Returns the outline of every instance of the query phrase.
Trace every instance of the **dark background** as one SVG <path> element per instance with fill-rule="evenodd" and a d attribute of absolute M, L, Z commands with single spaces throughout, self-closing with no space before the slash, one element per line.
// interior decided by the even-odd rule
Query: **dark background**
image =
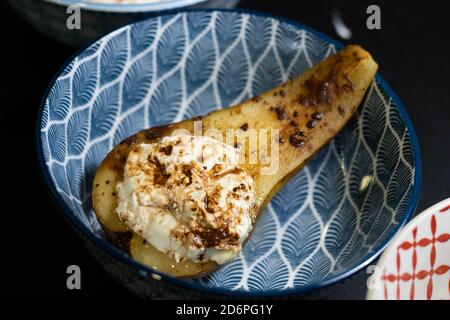
<path fill-rule="evenodd" d="M 2 156 L 1 194 L 2 256 L 0 264 L 0 296 L 7 298 L 34 298 L 83 299 L 136 298 L 132 294 L 118 285 L 93 259 L 52 202 L 41 179 L 35 153 L 35 125 L 38 107 L 44 91 L 57 70 L 76 50 L 42 36 L 17 17 L 5 2 L 0 3 L 0 21 L 2 65 L 1 73 L 0 108 Z M 423 189 L 418 212 L 450 195 L 450 136 L 449 132 L 450 112 L 450 21 L 445 1 L 380 1 L 342 0 L 344 20 L 354 33 L 351 43 L 358 43 L 371 52 L 380 65 L 380 72 L 396 92 L 406 107 L 416 129 L 420 141 L 423 164 Z M 266 12 L 293 19 L 337 39 L 330 20 L 331 1 L 243 0 L 239 7 Z M 363 270 L 352 277 L 334 286 L 314 292 L 306 297 L 310 299 L 365 299 L 367 272 Z M 66 267 L 72 264 L 80 265 L 82 272 L 82 290 L 70 291 L 66 289 Z M 366 27 L 366 7 L 371 4 L 378 4 L 381 8 L 382 30 L 369 31 Z"/>

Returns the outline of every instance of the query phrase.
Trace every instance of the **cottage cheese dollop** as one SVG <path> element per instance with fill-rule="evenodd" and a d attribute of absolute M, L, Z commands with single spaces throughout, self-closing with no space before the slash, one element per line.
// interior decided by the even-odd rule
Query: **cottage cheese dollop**
<path fill-rule="evenodd" d="M 131 151 L 125 164 L 123 181 L 117 185 L 118 201 L 117 213 L 124 223 L 160 251 L 165 253 L 178 262 L 187 259 L 198 262 L 211 260 L 222 264 L 232 259 L 241 251 L 243 242 L 248 236 L 253 224 L 255 195 L 252 178 L 238 165 L 238 153 L 236 149 L 215 139 L 200 136 L 178 135 L 163 138 L 157 143 L 139 145 Z"/>

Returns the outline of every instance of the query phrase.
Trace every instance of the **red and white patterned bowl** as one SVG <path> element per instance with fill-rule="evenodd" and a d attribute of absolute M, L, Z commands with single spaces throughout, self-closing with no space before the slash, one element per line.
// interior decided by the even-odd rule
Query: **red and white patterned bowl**
<path fill-rule="evenodd" d="M 426 210 L 411 221 L 390 243 L 387 249 L 381 257 L 368 284 L 369 288 L 367 299 L 372 300 L 431 300 L 450 300 L 450 197 Z"/>

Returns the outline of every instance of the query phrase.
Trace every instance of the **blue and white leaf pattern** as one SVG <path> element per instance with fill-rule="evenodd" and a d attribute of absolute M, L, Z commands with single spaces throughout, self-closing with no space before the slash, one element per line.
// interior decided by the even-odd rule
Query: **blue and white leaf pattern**
<path fill-rule="evenodd" d="M 150 126 L 156 126 L 173 122 L 177 114 L 180 107 L 182 98 L 181 81 L 181 72 L 178 71 L 171 76 L 160 83 L 150 101 L 149 114 L 149 120 Z"/>
<path fill-rule="evenodd" d="M 382 99 L 378 94 L 374 94 L 370 94 L 367 99 L 372 108 L 364 108 L 363 113 L 362 121 L 363 123 L 362 130 L 364 138 L 370 150 L 373 155 L 377 152 L 377 148 L 379 143 L 379 137 L 382 137 L 386 126 L 386 109 Z M 372 93 L 376 92 L 374 85 L 371 89 Z"/>
<path fill-rule="evenodd" d="M 267 252 L 272 248 L 277 238 L 277 225 L 275 221 L 273 216 L 269 210 L 265 210 L 261 215 L 261 216 L 255 227 L 255 229 L 252 235 L 246 243 L 244 248 L 243 255 L 247 263 L 250 264 L 254 263 L 258 259 L 259 259 Z"/>
<path fill-rule="evenodd" d="M 252 91 L 253 95 L 257 95 L 262 93 L 266 91 L 283 82 L 282 72 L 276 58 L 274 50 L 270 50 L 262 62 L 258 67 L 255 72 L 255 81 L 253 82 Z"/>
<path fill-rule="evenodd" d="M 374 221 L 377 217 L 384 206 L 384 201 L 385 199 L 382 187 L 376 182 L 373 182 L 369 188 L 369 191 L 366 197 L 362 208 L 361 217 L 360 227 L 362 231 L 367 235 L 372 225 Z"/>
<path fill-rule="evenodd" d="M 179 16 L 176 20 L 169 25 L 162 35 L 157 46 L 157 57 L 158 73 L 158 77 L 161 77 L 175 67 L 181 59 L 186 45 L 186 34 L 183 28 L 183 16 Z"/>
<path fill-rule="evenodd" d="M 71 141 L 68 145 L 68 151 L 69 155 L 78 155 L 82 153 L 85 147 L 86 141 L 87 143 L 90 128 L 89 123 L 89 114 L 90 110 L 87 108 L 75 111 L 71 116 L 68 121 L 67 128 L 67 136 L 71 137 Z"/>
<path fill-rule="evenodd" d="M 83 60 L 90 58 L 98 54 L 99 53 L 99 49 L 103 42 L 102 38 L 101 40 L 100 40 L 89 46 L 89 47 L 79 54 L 76 60 L 80 61 Z"/>
<path fill-rule="evenodd" d="M 352 158 L 349 172 L 348 185 L 350 197 L 359 209 L 361 209 L 365 198 L 369 190 L 370 184 L 373 180 L 374 173 L 373 168 L 374 165 L 372 161 L 368 150 L 360 143 L 359 146 L 356 150 L 354 157 Z"/>
<path fill-rule="evenodd" d="M 214 93 L 214 89 L 213 84 L 211 84 L 197 96 L 194 99 L 189 105 L 189 106 L 185 113 L 183 118 L 186 119 L 196 116 L 198 116 L 209 113 L 217 109 L 217 106 Z"/>
<path fill-rule="evenodd" d="M 387 131 L 383 138 L 379 147 L 379 151 L 377 159 L 376 171 L 378 178 L 382 181 L 389 181 L 391 174 L 395 169 L 399 160 L 400 154 L 400 147 L 399 143 L 400 143 L 391 131 Z"/>
<path fill-rule="evenodd" d="M 282 70 L 286 71 L 288 68 L 291 62 L 300 49 L 301 47 L 301 39 L 303 32 L 297 28 L 293 27 L 287 28 L 281 28 L 277 30 L 276 37 L 276 51 L 280 58 L 282 65 Z M 290 41 L 285 41 L 286 39 L 290 39 Z"/>
<path fill-rule="evenodd" d="M 299 51 L 299 55 L 291 67 L 288 71 L 288 78 L 291 79 L 295 77 L 297 75 L 302 73 L 307 70 L 311 66 L 308 61 L 306 54 L 304 50 Z"/>
<path fill-rule="evenodd" d="M 67 162 L 66 167 L 67 179 L 72 197 L 75 198 L 79 198 L 82 196 L 83 186 L 83 180 L 84 182 L 83 176 L 84 172 L 80 169 L 82 166 L 82 159 L 71 159 Z"/>
<path fill-rule="evenodd" d="M 187 31 L 189 34 L 189 39 L 191 42 L 201 33 L 209 29 L 208 26 L 211 21 L 212 17 L 212 15 L 208 13 L 203 14 L 200 18 L 196 13 L 187 13 L 186 15 L 188 26 L 189 24 L 189 28 Z"/>
<path fill-rule="evenodd" d="M 57 182 L 56 185 L 59 190 L 63 192 L 66 196 L 70 196 L 70 192 L 69 185 L 66 175 L 66 170 L 64 166 L 55 162 L 51 165 L 51 169 L 54 176 Z"/>
<path fill-rule="evenodd" d="M 47 136 L 47 132 L 41 132 L 41 136 L 40 139 L 42 152 L 45 159 L 50 159 L 50 152 L 48 140 Z"/>
<path fill-rule="evenodd" d="M 229 49 L 235 41 L 239 39 L 240 32 L 243 27 L 242 21 L 244 16 L 234 13 L 219 13 L 216 17 L 215 30 L 219 52 L 220 52 L 220 55 L 223 55 L 226 49 Z"/>
<path fill-rule="evenodd" d="M 164 15 L 159 19 L 158 20 L 161 26 L 161 29 L 157 31 L 159 31 L 160 34 L 161 32 L 162 28 L 166 27 L 172 22 L 175 20 L 179 19 L 181 17 L 178 15 L 174 16 L 168 15 Z"/>
<path fill-rule="evenodd" d="M 351 238 L 343 247 L 341 253 L 337 256 L 334 268 L 334 272 L 339 272 L 345 270 L 349 265 L 353 265 L 360 257 L 357 255 L 364 254 L 363 249 L 364 239 L 362 235 L 355 229 Z"/>
<path fill-rule="evenodd" d="M 328 156 L 326 161 L 323 165 L 321 170 L 316 180 L 316 183 L 313 194 L 313 202 L 316 209 L 321 215 L 323 222 L 327 223 L 330 219 L 338 210 L 344 195 L 345 189 L 345 184 L 344 173 L 342 169 L 341 164 L 335 153 L 329 148 Z"/>
<path fill-rule="evenodd" d="M 281 241 L 281 250 L 293 269 L 312 254 L 319 244 L 321 235 L 321 231 L 319 222 L 309 206 L 302 211 L 296 217 L 287 227 Z"/>
<path fill-rule="evenodd" d="M 401 199 L 400 202 L 394 210 L 395 210 L 395 214 L 394 218 L 395 223 L 396 223 L 401 220 L 402 216 L 401 212 L 406 211 L 409 204 L 408 198 L 409 199 L 410 199 L 412 192 L 412 187 L 411 185 L 406 188 L 407 190 Z M 407 180 L 408 176 L 410 179 L 412 175 L 408 170 L 403 178 L 405 180 Z"/>
<path fill-rule="evenodd" d="M 268 46 L 272 35 L 272 21 L 268 19 L 261 19 L 255 16 L 250 16 L 248 24 L 246 29 L 245 42 L 249 52 L 251 63 L 253 66 L 262 55 Z M 258 39 L 258 41 L 254 41 L 254 39 Z"/>
<path fill-rule="evenodd" d="M 257 94 L 303 71 L 335 51 L 334 45 L 310 32 L 273 19 L 254 15 L 212 11 L 182 13 L 151 19 L 116 31 L 88 48 L 70 63 L 53 85 L 43 107 L 41 126 L 41 147 L 46 165 L 55 186 L 75 217 L 100 237 L 105 237 L 91 207 L 92 180 L 97 166 L 112 147 L 120 140 L 146 127 L 206 113 Z M 340 275 L 357 265 L 362 258 L 385 242 L 395 226 L 406 217 L 414 188 L 416 160 L 410 134 L 401 115 L 382 84 L 375 81 L 359 112 L 339 136 L 318 155 L 277 194 L 258 222 L 241 255 L 209 276 L 200 280 L 190 280 L 207 287 L 255 292 L 277 291 L 307 286 Z M 136 286 L 146 281 L 131 272 L 128 284 Z"/>
<path fill-rule="evenodd" d="M 356 149 L 358 146 L 358 129 L 359 129 L 357 120 L 353 117 L 349 122 L 343 129 L 339 135 L 334 140 L 334 145 L 339 158 L 343 160 L 342 164 L 345 171 L 350 170 L 350 166 L 352 161 L 355 154 Z"/>
<path fill-rule="evenodd" d="M 302 170 L 287 183 L 273 198 L 271 203 L 273 208 L 277 213 L 277 217 L 282 227 L 299 209 L 305 202 L 308 195 L 309 187 L 308 183 L 309 183 L 307 174 L 306 170 Z"/>
<path fill-rule="evenodd" d="M 55 123 L 50 126 L 48 130 L 48 134 L 47 136 L 49 143 L 50 154 L 51 158 L 58 161 L 63 162 L 66 156 L 66 149 L 67 143 L 65 131 L 65 124 L 61 124 Z"/>
<path fill-rule="evenodd" d="M 410 167 L 413 167 L 414 166 L 414 162 L 413 149 L 412 144 L 410 139 L 411 139 L 409 134 L 403 134 L 403 140 L 401 143 L 402 149 L 403 147 L 402 152 L 404 160 L 408 163 Z"/>
<path fill-rule="evenodd" d="M 393 106 L 389 104 L 389 112 L 388 114 L 390 127 L 393 129 L 393 133 L 399 138 L 403 137 L 406 128 L 404 125 L 403 120 L 398 110 Z"/>
<path fill-rule="evenodd" d="M 358 123 L 356 117 L 353 117 L 342 130 L 340 134 L 333 140 L 333 145 L 338 158 L 344 160 L 340 162 L 344 171 L 349 171 L 352 158 L 351 156 L 355 154 L 355 150 L 358 146 Z"/>
<path fill-rule="evenodd" d="M 330 152 L 330 146 L 326 146 L 323 150 L 318 153 L 309 163 L 307 167 L 310 177 L 312 180 L 316 179 L 316 175 L 318 174 L 321 168 L 323 163 L 325 162 L 329 152 Z"/>
<path fill-rule="evenodd" d="M 50 115 L 50 119 L 55 120 L 64 120 L 70 110 L 71 98 L 70 80 L 67 78 L 57 80 L 51 89 L 49 95 L 48 100 L 48 104 L 56 107 L 50 109 L 48 113 Z"/>
<path fill-rule="evenodd" d="M 227 264 L 215 272 L 213 276 L 208 276 L 200 280 L 203 284 L 209 287 L 218 287 L 231 290 L 238 286 L 242 278 L 243 272 L 243 268 L 242 264 L 239 259 L 236 259 L 231 262 Z"/>
<path fill-rule="evenodd" d="M 387 189 L 387 197 L 386 201 L 391 208 L 396 209 L 396 212 L 401 211 L 398 207 L 402 205 L 402 200 L 407 194 L 410 188 L 410 184 L 404 183 L 408 181 L 412 178 L 412 173 L 410 169 L 407 164 L 402 161 L 400 161 L 396 169 L 396 174 L 392 176 L 389 182 Z"/>
<path fill-rule="evenodd" d="M 96 170 L 99 165 L 103 159 L 107 154 L 109 150 L 109 139 L 106 139 L 99 141 L 90 146 L 84 159 L 84 169 L 79 168 L 84 171 L 85 179 L 84 184 L 86 187 L 88 192 L 90 193 L 92 185 L 93 178 Z"/>
<path fill-rule="evenodd" d="M 125 112 L 143 101 L 147 94 L 150 89 L 151 82 L 153 77 L 153 69 L 152 62 L 153 58 L 152 51 L 150 51 L 141 57 L 133 63 L 131 67 L 127 70 L 125 78 L 123 82 L 122 97 L 122 112 Z"/>
<path fill-rule="evenodd" d="M 144 129 L 145 129 L 145 108 L 139 108 L 139 109 L 130 114 L 125 118 L 121 122 L 114 134 L 113 145 L 116 145 L 126 138 Z"/>
<path fill-rule="evenodd" d="M 186 83 L 187 87 L 187 95 L 193 95 L 194 91 L 204 84 L 210 77 L 213 71 L 215 64 L 215 56 L 216 52 L 213 44 L 212 33 L 211 31 L 207 33 L 193 46 L 186 62 L 185 73 L 185 78 L 191 80 Z"/>
<path fill-rule="evenodd" d="M 309 49 L 305 50 L 307 55 L 307 59 L 314 65 L 336 52 L 334 45 L 329 43 L 329 42 L 322 39 L 318 39 L 313 37 L 307 32 L 303 32 L 302 37 L 303 42 L 304 40 L 305 46 Z"/>
<path fill-rule="evenodd" d="M 72 104 L 73 108 L 87 104 L 91 99 L 94 95 L 97 87 L 98 77 L 98 59 L 99 58 L 95 57 L 83 62 L 78 66 L 72 79 Z"/>
<path fill-rule="evenodd" d="M 374 244 L 384 233 L 385 231 L 389 231 L 388 227 L 392 220 L 393 216 L 392 212 L 385 207 L 383 207 L 383 209 L 379 212 L 377 216 L 372 223 L 370 228 L 368 232 L 367 233 L 368 236 L 365 243 L 366 246 L 370 246 Z"/>
<path fill-rule="evenodd" d="M 128 30 L 124 30 L 113 37 L 110 38 L 106 44 L 100 57 L 100 85 L 103 85 L 114 80 L 118 78 L 122 72 L 128 59 Z"/>
<path fill-rule="evenodd" d="M 79 58 L 75 58 L 75 59 L 68 63 L 68 64 L 64 70 L 62 71 L 61 76 L 62 77 L 69 75 L 72 71 L 73 68 L 75 64 L 78 59 Z"/>
<path fill-rule="evenodd" d="M 156 19 L 144 22 L 138 23 L 130 27 L 130 33 L 131 41 L 133 44 L 131 47 L 131 53 L 132 57 L 134 57 L 148 48 L 152 45 L 158 29 L 158 23 Z"/>
<path fill-rule="evenodd" d="M 239 43 L 224 60 L 220 68 L 218 79 L 218 87 L 222 105 L 223 106 L 231 105 L 244 89 L 248 79 L 248 62 L 245 56 L 244 49 L 242 43 Z"/>
<path fill-rule="evenodd" d="M 355 231 L 357 220 L 357 213 L 348 200 L 344 200 L 344 201 L 341 207 L 329 222 L 325 238 L 325 246 L 328 252 L 336 259 L 341 255 L 347 245 L 350 241 Z"/>
<path fill-rule="evenodd" d="M 249 290 L 259 292 L 270 291 L 283 290 L 287 282 L 289 274 L 288 269 L 286 265 L 280 257 L 278 251 L 274 251 L 274 252 L 264 259 L 257 264 L 249 275 L 247 282 Z"/>
<path fill-rule="evenodd" d="M 108 133 L 111 129 L 115 121 L 117 115 L 119 111 L 119 85 L 118 83 L 114 85 L 106 88 L 101 92 L 99 94 L 92 107 L 90 131 L 90 139 L 92 140 L 102 136 Z"/>
<path fill-rule="evenodd" d="M 43 127 L 47 127 L 47 126 L 49 122 L 49 104 L 48 100 L 46 101 L 45 102 L 45 106 L 42 110 L 41 114 L 40 125 Z"/>
<path fill-rule="evenodd" d="M 299 287 L 306 286 L 317 283 L 326 278 L 329 274 L 331 270 L 331 259 L 326 255 L 322 249 L 318 249 L 320 250 L 316 253 L 302 265 L 299 271 L 296 275 L 294 281 L 294 287 L 301 286 Z"/>

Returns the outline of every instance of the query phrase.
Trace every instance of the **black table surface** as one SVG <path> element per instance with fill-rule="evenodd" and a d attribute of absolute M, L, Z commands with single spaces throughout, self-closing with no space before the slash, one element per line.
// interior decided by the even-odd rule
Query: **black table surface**
<path fill-rule="evenodd" d="M 17 17 L 2 0 L 0 6 L 2 81 L 0 95 L 1 135 L 3 139 L 1 195 L 3 252 L 0 267 L 1 286 L 0 295 L 5 298 L 70 299 L 135 299 L 136 297 L 118 284 L 93 260 L 78 237 L 55 207 L 40 176 L 35 153 L 35 121 L 40 100 L 49 82 L 58 69 L 76 50 L 47 38 L 36 31 Z M 344 20 L 354 33 L 350 42 L 360 44 L 372 53 L 380 65 L 380 72 L 396 92 L 406 107 L 419 137 L 423 164 L 423 189 L 417 213 L 450 195 L 450 80 L 450 22 L 444 1 L 374 1 L 381 9 L 381 30 L 368 30 L 366 26 L 366 9 L 371 1 L 342 1 Z M 242 0 L 239 7 L 283 16 L 303 23 L 335 38 L 336 34 L 331 24 L 329 1 Z M 364 269 L 341 283 L 316 291 L 304 298 L 310 299 L 365 299 L 368 272 Z M 66 267 L 72 264 L 80 265 L 82 274 L 82 289 L 69 291 L 66 287 Z"/>

